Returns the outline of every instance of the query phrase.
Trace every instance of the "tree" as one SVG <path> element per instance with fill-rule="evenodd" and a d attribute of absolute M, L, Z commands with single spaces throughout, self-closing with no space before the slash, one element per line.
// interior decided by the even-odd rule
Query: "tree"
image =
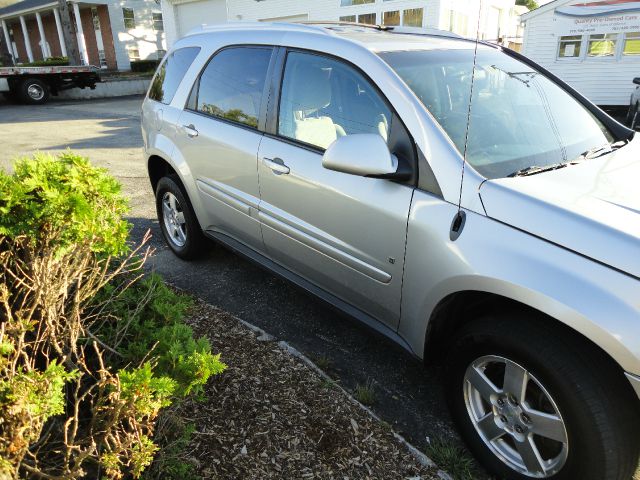
<path fill-rule="evenodd" d="M 530 10 L 533 10 L 539 7 L 538 3 L 534 0 L 516 0 L 516 5 L 520 5 L 525 6 Z"/>

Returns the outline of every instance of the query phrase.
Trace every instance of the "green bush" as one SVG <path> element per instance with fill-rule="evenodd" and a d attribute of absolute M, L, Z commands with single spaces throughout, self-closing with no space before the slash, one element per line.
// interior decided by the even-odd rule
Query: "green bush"
<path fill-rule="evenodd" d="M 151 463 L 159 448 L 152 438 L 160 411 L 188 394 L 201 392 L 209 377 L 222 372 L 226 368 L 205 339 L 193 339 L 193 331 L 183 322 L 192 300 L 167 288 L 158 276 L 142 277 L 140 272 L 147 254 L 139 247 L 132 250 L 127 246 L 128 223 L 121 218 L 128 209 L 117 182 L 103 170 L 92 167 L 87 159 L 66 151 L 56 157 L 43 154 L 17 161 L 13 174 L 0 172 L 0 478 L 138 478 Z"/>
<path fill-rule="evenodd" d="M 131 72 L 154 72 L 160 62 L 157 60 L 139 60 L 130 62 L 131 66 Z"/>
<path fill-rule="evenodd" d="M 31 158 L 18 159 L 14 166 L 15 172 L 11 175 L 0 171 L 0 234 L 10 241 L 24 235 L 33 242 L 53 239 L 59 254 L 69 251 L 77 244 L 88 242 L 92 251 L 109 255 L 121 255 L 126 253 L 129 224 L 121 218 L 128 210 L 126 202 L 121 194 L 121 188 L 117 181 L 103 169 L 92 167 L 87 159 L 68 151 L 56 156 L 40 153 Z"/>
<path fill-rule="evenodd" d="M 49 57 L 48 59 L 24 63 L 21 65 L 26 67 L 49 66 L 69 66 L 69 61 L 68 57 Z"/>

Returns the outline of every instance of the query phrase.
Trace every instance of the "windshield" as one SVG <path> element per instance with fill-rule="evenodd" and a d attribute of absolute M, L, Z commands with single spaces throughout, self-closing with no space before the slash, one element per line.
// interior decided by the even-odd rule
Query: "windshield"
<path fill-rule="evenodd" d="M 478 50 L 476 71 L 468 136 L 467 161 L 486 178 L 500 178 L 529 167 L 550 165 L 572 161 L 586 151 L 613 142 L 613 135 L 583 105 L 556 84 L 536 70 L 496 49 L 480 46 Z M 462 155 L 464 150 L 473 63 L 473 49 L 433 50 L 385 52 L 379 54 L 399 75 L 415 93 L 449 136 Z"/>

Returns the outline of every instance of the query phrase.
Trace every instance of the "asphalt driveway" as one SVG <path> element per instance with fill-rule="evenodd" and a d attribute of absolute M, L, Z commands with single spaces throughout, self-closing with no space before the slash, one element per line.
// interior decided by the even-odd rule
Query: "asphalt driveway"
<path fill-rule="evenodd" d="M 151 261 L 152 267 L 173 284 L 228 312 L 264 329 L 279 339 L 285 340 L 317 362 L 347 389 L 353 390 L 356 385 L 373 381 L 377 400 L 372 409 L 419 448 L 424 448 L 428 437 L 457 440 L 445 406 L 438 369 L 426 368 L 395 346 L 287 282 L 215 245 L 204 259 L 191 263 L 183 262 L 171 254 L 161 241 L 155 212 L 154 201 L 142 159 L 139 120 L 141 97 L 127 98 L 85 102 L 54 102 L 38 107 L 8 104 L 0 99 L 0 168 L 9 168 L 13 158 L 39 151 L 57 151 L 70 148 L 90 158 L 95 164 L 108 168 L 120 181 L 131 203 L 131 219 L 134 239 L 140 239 L 147 229 L 151 230 L 156 253 Z"/>

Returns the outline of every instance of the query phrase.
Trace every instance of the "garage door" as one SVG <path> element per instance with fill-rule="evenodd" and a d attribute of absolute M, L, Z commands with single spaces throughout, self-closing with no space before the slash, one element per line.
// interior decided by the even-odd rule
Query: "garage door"
<path fill-rule="evenodd" d="M 308 14 L 301 14 L 299 15 L 283 16 L 279 17 L 275 17 L 260 19 L 260 21 L 265 22 L 284 22 L 291 23 L 295 22 L 308 21 L 309 17 Z"/>
<path fill-rule="evenodd" d="M 203 24 L 211 25 L 212 24 L 223 23 L 227 21 L 226 0 L 203 0 L 175 5 L 178 31 L 177 33 L 178 37 L 182 37 L 191 30 Z"/>

